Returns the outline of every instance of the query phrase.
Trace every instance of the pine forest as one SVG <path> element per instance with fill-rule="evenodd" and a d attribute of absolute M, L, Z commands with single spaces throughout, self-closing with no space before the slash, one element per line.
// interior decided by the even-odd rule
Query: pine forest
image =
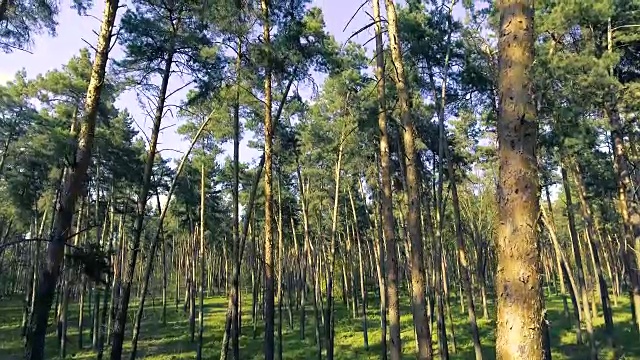
<path fill-rule="evenodd" d="M 640 0 L 263 0 L 0 0 L 0 125 L 0 359 L 266 359 L 420 359 L 531 360 L 572 359 L 640 359 Z M 83 44 L 59 65 L 48 42 L 71 35 Z M 94 25 L 93 31 L 78 25 L 82 19 Z"/>

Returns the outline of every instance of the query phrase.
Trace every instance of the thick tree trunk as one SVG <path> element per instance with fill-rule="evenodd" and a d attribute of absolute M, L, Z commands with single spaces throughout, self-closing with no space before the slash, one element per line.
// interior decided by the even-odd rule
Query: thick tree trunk
<path fill-rule="evenodd" d="M 501 17 L 498 43 L 499 53 L 499 74 L 498 78 L 499 100 L 498 125 L 499 159 L 500 163 L 498 191 L 499 207 L 499 220 L 497 242 L 498 268 L 496 275 L 497 315 L 496 350 L 497 359 L 516 359 L 541 360 L 545 358 L 544 345 L 544 303 L 542 298 L 540 252 L 536 231 L 537 218 L 539 214 L 538 193 L 538 180 L 536 154 L 537 123 L 535 106 L 533 101 L 531 71 L 534 55 L 533 0 L 500 0 L 496 5 Z"/>
<path fill-rule="evenodd" d="M 25 359 L 36 360 L 43 359 L 47 324 L 56 286 L 58 279 L 66 241 L 69 236 L 76 200 L 81 191 L 91 158 L 99 102 L 105 79 L 105 70 L 111 43 L 112 32 L 119 0 L 105 0 L 105 7 L 96 52 L 84 107 L 85 113 L 81 128 L 76 154 L 75 168 L 70 169 L 70 173 L 63 186 L 63 191 L 58 203 L 58 212 L 48 248 L 45 265 L 40 276 L 34 311 L 27 337 L 25 352 Z"/>

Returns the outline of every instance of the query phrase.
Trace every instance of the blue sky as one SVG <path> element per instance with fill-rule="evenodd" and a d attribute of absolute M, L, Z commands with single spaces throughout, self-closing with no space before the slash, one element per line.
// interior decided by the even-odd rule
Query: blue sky
<path fill-rule="evenodd" d="M 19 51 L 9 54 L 0 54 L 0 84 L 13 78 L 15 73 L 24 68 L 30 78 L 42 73 L 59 68 L 73 56 L 79 53 L 80 48 L 87 47 L 86 41 L 92 45 L 96 44 L 96 35 L 92 32 L 99 30 L 102 11 L 104 7 L 102 1 L 96 1 L 95 7 L 88 12 L 89 16 L 80 16 L 68 6 L 69 1 L 63 1 L 62 10 L 58 19 L 57 37 L 51 37 L 47 35 L 38 36 L 35 40 L 30 53 Z M 367 15 L 361 10 L 354 19 L 347 30 L 343 32 L 343 28 L 361 4 L 361 0 L 314 0 L 312 5 L 320 7 L 323 11 L 327 29 L 338 41 L 343 42 L 355 31 L 368 23 Z M 177 120 L 168 115 L 163 120 L 163 131 L 160 136 L 158 148 L 163 151 L 161 156 L 179 158 L 182 154 L 168 150 L 175 149 L 184 150 L 188 145 L 175 133 Z M 134 118 L 139 126 L 137 130 L 149 133 L 153 121 L 146 117 L 137 102 L 135 93 L 129 91 L 120 97 L 117 104 L 118 108 L 127 108 Z M 258 151 L 248 148 L 242 144 L 241 149 L 241 161 L 249 161 L 259 155 Z M 372 29 L 356 36 L 353 40 L 363 43 L 369 39 L 373 33 Z M 179 103 L 185 92 L 175 94 L 169 101 L 170 105 Z M 117 46 L 112 52 L 110 58 L 115 59 L 122 57 L 122 51 Z M 183 84 L 181 79 L 174 77 L 171 81 L 170 87 L 177 88 Z M 369 4 L 362 9 L 370 11 Z M 120 9 L 119 14 L 124 13 L 124 9 Z"/>

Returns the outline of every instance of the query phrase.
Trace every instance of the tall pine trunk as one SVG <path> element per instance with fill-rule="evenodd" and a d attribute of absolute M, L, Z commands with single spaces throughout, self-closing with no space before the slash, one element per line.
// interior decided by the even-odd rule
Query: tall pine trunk
<path fill-rule="evenodd" d="M 416 328 L 416 332 L 418 347 L 417 351 L 419 360 L 432 359 L 431 337 L 426 310 L 426 288 L 424 270 L 423 251 L 420 219 L 421 209 L 419 189 L 420 185 L 419 173 L 416 164 L 415 130 L 409 106 L 410 97 L 407 86 L 398 27 L 397 16 L 393 0 L 385 0 L 387 13 L 389 39 L 393 63 L 396 71 L 394 78 L 398 94 L 400 111 L 402 122 L 404 128 L 402 136 L 405 154 L 404 159 L 406 175 L 408 203 L 407 225 L 411 247 L 410 271 L 411 275 L 413 321 Z"/>
<path fill-rule="evenodd" d="M 171 47 L 166 55 L 156 110 L 154 116 L 154 122 L 141 185 L 139 190 L 136 211 L 134 234 L 131 245 L 131 251 L 124 278 L 124 285 L 121 296 L 118 299 L 117 313 L 115 319 L 113 333 L 113 341 L 111 355 L 111 360 L 120 360 L 122 356 L 122 350 L 124 339 L 130 295 L 135 272 L 143 229 L 147 199 L 150 187 L 154 161 L 156 154 L 158 140 L 164 108 L 173 59 L 174 51 Z M 153 257 L 154 253 L 149 256 Z"/>
<path fill-rule="evenodd" d="M 395 221 L 393 216 L 389 143 L 385 88 L 385 67 L 380 5 L 378 0 L 372 0 L 375 24 L 376 42 L 376 67 L 375 71 L 377 82 L 378 116 L 378 126 L 380 131 L 379 148 L 381 187 L 380 195 L 381 205 L 380 214 L 382 234 L 385 241 L 378 235 L 379 248 L 385 247 L 385 254 L 379 253 L 380 259 L 385 259 L 385 266 L 382 266 L 385 287 L 381 289 L 381 300 L 385 300 L 387 306 L 390 337 L 390 354 L 391 360 L 400 360 L 402 356 L 400 313 L 398 289 L 398 261 L 396 251 L 396 244 L 397 240 L 394 225 Z M 386 339 L 382 339 L 385 343 L 384 349 L 386 349 Z M 386 323 L 385 328 L 382 333 L 386 333 Z"/>
<path fill-rule="evenodd" d="M 263 26 L 263 39 L 264 43 L 267 48 L 267 59 L 265 71 L 264 89 L 265 97 L 265 116 L 264 121 L 265 143 L 265 148 L 264 153 L 265 157 L 264 192 L 265 196 L 264 215 L 264 237 L 264 275 L 265 279 L 264 297 L 265 325 L 264 348 L 264 354 L 265 360 L 274 360 L 274 262 L 273 233 L 272 220 L 273 216 L 272 175 L 272 163 L 273 153 L 272 146 L 274 129 L 272 125 L 272 86 L 270 36 L 271 27 L 270 22 L 269 0 L 261 0 L 261 6 Z"/>
<path fill-rule="evenodd" d="M 498 190 L 499 212 L 499 223 L 497 233 L 497 244 L 498 266 L 496 274 L 497 314 L 496 351 L 497 359 L 517 359 L 540 360 L 545 358 L 543 320 L 544 304 L 542 296 L 540 250 L 536 232 L 536 226 L 539 213 L 538 194 L 538 176 L 536 156 L 537 123 L 535 106 L 533 101 L 531 71 L 534 55 L 533 0 L 500 0 L 497 5 L 500 16 L 500 26 L 498 43 L 499 53 L 499 71 L 498 82 L 499 100 L 498 123 L 499 161 L 500 165 Z"/>
<path fill-rule="evenodd" d="M 82 121 L 80 133 L 77 146 L 75 166 L 70 169 L 70 174 L 65 180 L 62 193 L 58 202 L 57 214 L 43 269 L 39 278 L 38 291 L 35 299 L 34 312 L 30 324 L 25 349 L 25 359 L 39 360 L 44 358 L 45 337 L 49 314 L 55 293 L 56 284 L 58 280 L 66 242 L 69 236 L 77 197 L 81 192 L 91 158 L 100 97 L 105 80 L 105 73 L 111 42 L 113 28 L 119 0 L 105 0 L 105 5 L 101 27 L 99 34 L 97 47 L 84 107 L 85 115 Z"/>

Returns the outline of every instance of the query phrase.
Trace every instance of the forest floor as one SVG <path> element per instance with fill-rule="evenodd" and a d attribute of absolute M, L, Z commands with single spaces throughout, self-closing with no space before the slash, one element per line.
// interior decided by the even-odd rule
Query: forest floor
<path fill-rule="evenodd" d="M 168 306 L 166 326 L 161 323 L 161 305 L 156 298 L 154 306 L 149 302 L 143 323 L 139 346 L 138 358 L 161 360 L 195 358 L 196 344 L 190 342 L 188 315 L 181 308 L 177 312 L 173 302 Z M 355 319 L 340 299 L 336 299 L 335 359 L 379 359 L 380 339 L 379 319 L 377 304 L 372 303 L 368 309 L 369 349 L 364 350 L 361 318 Z M 605 349 L 604 327 L 601 315 L 594 320 L 601 359 L 640 359 L 640 342 L 632 327 L 628 299 L 621 297 L 614 308 L 615 338 L 618 346 L 615 356 L 612 350 Z M 576 336 L 571 322 L 563 316 L 562 299 L 552 295 L 546 299 L 553 356 L 554 360 L 588 358 L 588 346 L 576 344 Z M 21 359 L 23 352 L 23 341 L 20 335 L 21 311 L 20 300 L 5 300 L 0 301 L 0 359 Z M 316 351 L 312 309 L 307 312 L 306 340 L 300 340 L 298 315 L 294 315 L 294 329 L 289 328 L 287 311 L 283 307 L 283 359 L 314 359 Z M 204 359 L 218 359 L 223 333 L 227 301 L 222 297 L 212 297 L 205 300 Z M 466 311 L 462 312 L 457 301 L 451 299 L 457 352 L 452 352 L 452 342 L 449 338 L 450 359 L 474 359 L 474 354 L 468 329 Z M 254 339 L 249 302 L 243 305 L 242 330 L 240 349 L 242 359 L 262 359 L 262 320 L 258 319 L 257 333 Z M 95 359 L 95 354 L 90 348 L 88 313 L 85 312 L 84 350 L 78 349 L 78 331 L 77 324 L 78 308 L 76 303 L 70 307 L 71 315 L 69 321 L 67 359 Z M 495 338 L 494 323 L 492 319 L 481 319 L 482 307 L 478 307 L 480 335 L 485 359 L 495 359 Z M 408 304 L 404 304 L 405 308 L 401 319 L 403 348 L 406 359 L 414 359 L 415 346 Z M 46 349 L 48 359 L 57 359 L 58 346 L 56 342 L 55 326 L 50 325 Z M 133 321 L 133 311 L 138 307 L 133 304 L 127 326 L 130 333 Z M 131 342 L 125 341 L 124 358 L 128 357 Z M 250 294 L 243 295 L 246 300 L 250 301 Z M 490 308 L 490 315 L 494 317 L 494 311 Z M 587 341 L 587 334 L 583 330 L 583 336 Z M 435 340 L 433 348 L 438 348 Z M 276 331 L 276 348 L 278 342 Z"/>

